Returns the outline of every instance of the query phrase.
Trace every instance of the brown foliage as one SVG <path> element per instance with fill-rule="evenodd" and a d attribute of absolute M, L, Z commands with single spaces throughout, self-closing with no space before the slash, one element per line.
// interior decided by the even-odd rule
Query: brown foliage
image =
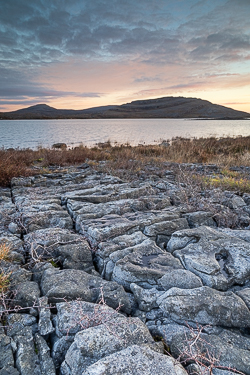
<path fill-rule="evenodd" d="M 92 148 L 82 146 L 67 150 L 63 149 L 62 150 L 39 148 L 38 150 L 22 149 L 18 149 L 0 150 L 0 186 L 9 186 L 12 177 L 25 176 L 41 173 L 42 168 L 52 166 L 63 166 L 80 164 L 87 161 L 94 165 L 99 161 L 106 161 L 106 171 L 114 173 L 123 171 L 122 174 L 127 177 L 130 175 L 138 175 L 145 166 L 150 164 L 161 168 L 163 162 L 192 163 L 213 163 L 225 166 L 240 165 L 250 165 L 250 137 L 224 138 L 218 139 L 214 137 L 207 138 L 191 139 L 177 137 L 173 139 L 167 147 L 163 145 L 142 145 L 131 147 L 129 144 L 112 146 L 110 142 L 106 142 Z"/>

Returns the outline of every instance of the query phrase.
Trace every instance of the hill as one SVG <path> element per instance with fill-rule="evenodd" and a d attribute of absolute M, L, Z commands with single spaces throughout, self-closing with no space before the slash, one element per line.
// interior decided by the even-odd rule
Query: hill
<path fill-rule="evenodd" d="M 250 117 L 249 113 L 235 110 L 230 108 L 215 104 L 205 100 L 195 98 L 175 97 L 163 97 L 163 98 L 133 101 L 129 103 L 121 105 L 113 105 L 97 107 L 81 110 L 56 109 L 45 104 L 40 104 L 15 111 L 9 112 L 4 112 L 0 113 L 0 119 L 68 119 L 72 118 L 77 119 L 102 118 L 199 118 L 222 119 L 242 119 Z"/>

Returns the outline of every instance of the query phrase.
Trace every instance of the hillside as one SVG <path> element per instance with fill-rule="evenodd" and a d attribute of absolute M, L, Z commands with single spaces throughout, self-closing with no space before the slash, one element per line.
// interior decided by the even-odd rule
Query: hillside
<path fill-rule="evenodd" d="M 81 110 L 56 109 L 45 104 L 40 104 L 12 112 L 4 112 L 0 113 L 0 119 L 62 119 L 73 118 L 77 119 L 102 118 L 201 118 L 224 119 L 241 119 L 250 117 L 250 114 L 245 112 L 235 110 L 230 108 L 215 104 L 205 100 L 193 98 L 177 97 L 163 97 L 163 98 L 133 101 L 129 103 L 118 106 L 113 105 L 97 107 Z"/>

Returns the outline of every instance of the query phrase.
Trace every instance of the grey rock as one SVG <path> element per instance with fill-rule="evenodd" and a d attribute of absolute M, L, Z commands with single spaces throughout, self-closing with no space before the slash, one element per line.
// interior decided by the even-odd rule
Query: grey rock
<path fill-rule="evenodd" d="M 158 297 L 164 293 L 165 292 L 160 292 L 158 291 L 154 288 L 146 290 L 137 285 L 133 283 L 130 286 L 130 288 L 133 293 L 135 297 L 135 299 L 138 304 L 140 310 L 147 312 L 153 309 L 154 308 L 158 307 L 158 305 L 156 301 Z"/>
<path fill-rule="evenodd" d="M 42 307 L 39 308 L 39 315 L 38 330 L 41 336 L 46 336 L 50 334 L 55 330 L 52 324 L 51 317 L 51 312 L 48 303 L 48 299 L 45 297 L 39 298 L 38 305 Z"/>
<path fill-rule="evenodd" d="M 41 373 L 38 356 L 35 351 L 34 341 L 33 340 L 32 331 L 30 327 L 26 327 L 19 331 L 19 333 L 14 338 L 17 346 L 16 357 L 16 367 L 21 375 L 41 375 Z"/>
<path fill-rule="evenodd" d="M 15 302 L 18 305 L 22 307 L 32 307 L 35 302 L 37 301 L 40 296 L 40 291 L 39 287 L 37 283 L 33 281 L 26 281 L 16 285 L 16 289 Z"/>
<path fill-rule="evenodd" d="M 198 227 L 203 225 L 212 227 L 216 227 L 217 226 L 216 223 L 213 219 L 213 213 L 211 212 L 202 211 L 199 211 L 195 212 L 187 213 L 183 215 L 187 220 L 190 227 L 191 228 L 193 228 Z"/>
<path fill-rule="evenodd" d="M 175 232 L 172 236 L 167 247 L 170 252 L 181 261 L 184 267 L 195 274 L 200 277 L 204 285 L 220 290 L 226 290 L 230 287 L 235 284 L 243 285 L 249 278 L 250 274 L 250 247 L 249 243 L 240 239 L 233 237 L 211 228 L 202 226 L 194 229 L 179 231 Z"/>
<path fill-rule="evenodd" d="M 98 219 L 80 222 L 77 217 L 76 224 L 76 230 L 88 238 L 89 241 L 94 245 L 111 238 L 126 234 L 126 233 L 131 234 L 139 229 L 139 222 L 135 221 L 128 220 L 127 218 L 116 215 L 108 215 Z"/>
<path fill-rule="evenodd" d="M 126 294 L 123 288 L 115 282 L 109 283 L 99 277 L 91 275 L 81 270 L 59 270 L 54 268 L 50 269 L 45 270 L 41 282 L 41 290 L 43 295 L 47 296 L 50 303 L 51 303 L 80 298 L 85 301 L 90 302 L 96 302 L 100 297 L 100 292 L 102 289 L 105 302 L 117 308 L 119 304 L 122 304 L 121 310 L 130 311 L 130 304 Z"/>
<path fill-rule="evenodd" d="M 52 359 L 50 356 L 50 349 L 47 344 L 46 342 L 40 335 L 36 334 L 35 338 L 35 342 L 38 354 L 40 367 L 41 371 L 41 375 L 56 375 L 55 367 Z"/>
<path fill-rule="evenodd" d="M 112 374 L 127 375 L 142 375 L 140 374 L 149 375 L 153 374 L 156 375 L 185 375 L 187 374 L 183 367 L 172 358 L 157 352 L 152 351 L 149 347 L 145 346 L 142 347 L 137 345 L 133 345 L 123 350 L 105 357 L 87 368 L 82 375 L 108 375 Z"/>
<path fill-rule="evenodd" d="M 37 324 L 36 317 L 33 316 L 29 314 L 25 314 L 13 313 L 9 315 L 8 316 L 8 328 L 7 332 L 8 336 L 13 337 L 14 337 L 20 333 L 25 327 L 30 327 L 34 335 L 37 331 Z"/>
<path fill-rule="evenodd" d="M 45 270 L 49 269 L 53 270 L 54 268 L 50 262 L 37 262 L 32 269 L 33 277 L 32 276 L 33 281 L 37 282 L 40 285 L 43 274 Z"/>
<path fill-rule="evenodd" d="M 0 369 L 10 366 L 14 366 L 14 361 L 11 344 L 11 340 L 10 337 L 6 336 L 7 335 L 1 333 L 0 336 Z"/>
<path fill-rule="evenodd" d="M 157 300 L 159 307 L 173 320 L 180 323 L 185 324 L 185 322 L 196 323 L 229 327 L 250 327 L 250 312 L 244 302 L 238 296 L 231 292 L 222 292 L 206 287 L 201 287 L 194 289 L 184 289 L 172 288 L 159 297 Z"/>
<path fill-rule="evenodd" d="M 136 187 L 131 187 L 131 185 L 126 183 L 122 184 L 97 185 L 93 188 L 75 191 L 67 192 L 63 198 L 64 202 L 70 199 L 83 202 L 100 203 L 105 203 L 111 201 L 117 201 L 123 199 L 134 199 L 149 195 L 154 195 L 155 192 L 149 184 L 140 184 Z"/>
<path fill-rule="evenodd" d="M 85 272 L 81 270 L 59 270 L 55 268 L 49 268 L 44 271 L 41 282 L 41 290 L 43 295 L 48 297 L 49 303 L 53 303 L 66 300 L 70 300 L 74 299 L 81 298 L 86 301 L 95 302 L 98 294 L 98 290 L 101 286 L 100 279 L 96 277 L 91 276 Z"/>
<path fill-rule="evenodd" d="M 188 333 L 190 332 L 189 328 L 183 325 L 181 325 L 174 323 L 170 323 L 168 324 L 164 324 L 160 325 L 154 324 L 149 325 L 148 327 L 152 335 L 155 339 L 159 339 L 163 340 L 168 347 L 170 347 L 173 339 L 176 335 L 181 333 L 183 336 Z"/>
<path fill-rule="evenodd" d="M 183 268 L 179 260 L 175 258 L 170 254 L 164 251 L 155 245 L 155 241 L 147 240 L 133 247 L 128 255 L 116 262 L 112 275 L 112 279 L 125 287 L 124 288 L 130 292 L 130 284 L 135 283 L 144 288 L 149 289 L 157 285 L 157 280 L 161 278 L 170 268 L 179 269 Z"/>
<path fill-rule="evenodd" d="M 129 235 L 124 235 L 116 237 L 111 241 L 102 242 L 98 245 L 98 249 L 95 253 L 95 260 L 98 270 L 106 280 L 110 280 L 112 275 L 113 270 L 116 262 L 123 257 L 131 252 L 133 247 L 143 242 L 147 237 L 139 231 L 137 231 Z"/>
<path fill-rule="evenodd" d="M 17 235 L 21 233 L 21 229 L 20 228 L 16 223 L 12 222 L 8 225 L 8 229 L 10 233 Z"/>
<path fill-rule="evenodd" d="M 223 228 L 218 228 L 218 232 L 219 231 L 233 237 L 236 237 L 245 241 L 250 242 L 250 230 L 241 230 L 237 229 Z"/>
<path fill-rule="evenodd" d="M 189 228 L 187 220 L 184 218 L 180 218 L 178 219 L 173 219 L 168 221 L 164 221 L 147 226 L 145 228 L 143 232 L 146 236 L 153 237 L 157 235 L 161 234 L 169 236 L 176 231 Z M 177 215 L 173 215 L 174 217 Z"/>
<path fill-rule="evenodd" d="M 56 369 L 59 369 L 61 365 L 65 358 L 65 356 L 75 337 L 71 336 L 64 336 L 60 338 L 59 338 L 55 335 L 51 334 L 51 340 L 52 348 L 51 355 L 53 359 L 53 363 L 54 363 Z"/>
<path fill-rule="evenodd" d="M 131 314 L 131 304 L 128 296 L 127 293 L 124 293 L 124 288 L 116 283 L 117 282 L 108 282 L 110 283 L 105 283 L 101 288 L 99 292 L 99 294 L 97 298 L 97 302 L 103 301 L 104 302 L 109 306 L 115 309 L 121 310 L 127 314 Z"/>
<path fill-rule="evenodd" d="M 246 288 L 241 290 L 240 290 L 236 292 L 237 295 L 242 298 L 245 303 L 250 310 L 250 288 Z"/>
<path fill-rule="evenodd" d="M 123 349 L 129 346 L 137 344 L 155 344 L 146 326 L 137 318 L 125 318 L 121 316 L 117 316 L 116 318 L 100 326 L 89 328 L 76 334 L 74 341 L 66 354 L 65 359 L 61 367 L 61 373 L 65 375 L 69 374 L 76 375 L 85 371 L 87 367 L 96 362 L 100 359 L 108 355 Z"/>
<path fill-rule="evenodd" d="M 0 244 L 4 244 L 8 247 L 10 251 L 10 256 L 12 252 L 20 253 L 20 254 L 24 255 L 23 241 L 17 236 L 9 233 L 4 230 L 0 230 Z"/>
<path fill-rule="evenodd" d="M 0 370 L 0 375 L 20 375 L 19 371 L 15 368 L 11 366 L 7 366 L 9 367 L 6 367 Z"/>
<path fill-rule="evenodd" d="M 223 202 L 223 204 L 231 209 L 239 209 L 245 206 L 246 206 L 245 200 L 240 197 L 236 195 L 233 196 L 233 197 L 226 199 Z"/>
<path fill-rule="evenodd" d="M 225 340 L 216 335 L 209 335 L 202 333 L 199 334 L 199 338 L 197 340 L 197 332 L 193 331 L 188 333 L 179 333 L 175 335 L 170 346 L 171 352 L 174 357 L 178 357 L 180 355 L 182 360 L 184 360 L 188 357 L 183 352 L 190 352 L 190 346 L 193 342 L 192 349 L 192 356 L 200 355 L 202 353 L 210 353 L 211 359 L 213 356 L 216 360 L 216 365 L 223 367 L 226 369 L 235 369 L 242 372 L 247 375 L 250 374 L 249 362 L 250 364 L 250 354 L 249 350 L 241 349 L 229 343 Z M 209 365 L 209 359 L 208 362 Z"/>
<path fill-rule="evenodd" d="M 74 336 L 78 332 L 84 329 L 91 327 L 97 326 L 104 323 L 111 321 L 120 314 L 115 310 L 105 305 L 100 304 L 96 304 L 77 300 L 78 301 L 65 302 L 56 304 L 58 312 L 55 319 L 56 334 L 60 338 L 64 336 Z"/>
<path fill-rule="evenodd" d="M 20 268 L 12 272 L 10 276 L 11 288 L 14 288 L 19 284 L 23 282 L 31 281 L 32 275 L 33 274 L 29 271 L 23 268 Z"/>
<path fill-rule="evenodd" d="M 87 242 L 80 236 L 68 230 L 59 228 L 51 228 L 47 229 L 38 230 L 25 236 L 24 239 L 27 251 L 33 256 L 34 250 L 37 258 L 45 260 L 53 259 L 53 261 L 58 262 L 65 268 L 81 269 L 90 272 L 94 269 L 93 264 L 91 250 Z"/>
<path fill-rule="evenodd" d="M 193 273 L 187 270 L 180 269 L 177 269 L 173 270 L 169 270 L 163 277 L 158 280 L 158 285 L 161 290 L 166 290 L 173 288 L 171 287 L 175 287 L 183 289 L 189 289 L 198 288 L 202 286 L 204 286 L 203 285 L 200 278 Z"/>
<path fill-rule="evenodd" d="M 81 220 L 88 219 L 99 218 L 103 216 L 113 214 L 122 215 L 128 212 L 143 211 L 150 209 L 162 209 L 166 207 L 170 206 L 170 201 L 167 197 L 160 199 L 156 196 L 148 197 L 141 197 L 137 199 L 123 199 L 99 204 L 75 201 L 70 199 L 67 200 L 67 206 L 69 213 L 75 220 L 79 215 Z"/>
<path fill-rule="evenodd" d="M 46 212 L 30 212 L 28 211 L 22 214 L 22 220 L 24 229 L 26 233 L 35 231 L 40 229 L 51 228 L 57 227 L 65 229 L 72 229 L 73 225 L 72 221 L 69 215 L 64 211 L 56 211 L 50 210 Z"/>

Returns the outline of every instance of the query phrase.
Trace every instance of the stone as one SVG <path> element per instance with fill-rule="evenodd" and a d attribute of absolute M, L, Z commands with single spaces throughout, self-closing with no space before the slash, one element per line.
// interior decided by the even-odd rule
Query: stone
<path fill-rule="evenodd" d="M 20 375 L 19 371 L 15 368 L 11 366 L 7 366 L 9 367 L 6 367 L 0 370 L 0 375 Z"/>
<path fill-rule="evenodd" d="M 90 241 L 92 245 L 96 245 L 100 242 L 104 241 L 111 238 L 126 234 L 127 233 L 129 234 L 138 230 L 139 228 L 139 222 L 135 221 L 131 221 L 124 217 L 118 215 L 112 214 L 114 215 L 107 215 L 102 217 L 102 218 L 85 221 L 81 222 L 77 217 L 76 224 L 76 230 L 80 233 L 84 235 Z"/>
<path fill-rule="evenodd" d="M 131 252 L 133 247 L 141 243 L 145 240 L 147 240 L 147 237 L 139 231 L 137 231 L 129 235 L 124 235 L 116 237 L 110 241 L 103 242 L 99 243 L 98 248 L 94 255 L 95 259 L 95 263 L 99 272 L 106 280 L 110 280 L 112 275 L 113 270 L 116 262 L 123 257 Z"/>
<path fill-rule="evenodd" d="M 0 336 L 0 369 L 11 366 L 14 366 L 14 361 L 12 349 L 11 345 L 11 341 L 10 337 L 6 336 L 6 335 L 1 333 Z"/>
<path fill-rule="evenodd" d="M 217 226 L 215 221 L 213 219 L 213 213 L 211 212 L 202 211 L 199 211 L 195 212 L 187 213 L 183 215 L 187 220 L 190 227 L 191 228 L 195 228 L 203 225 L 212 227 L 216 227 Z"/>
<path fill-rule="evenodd" d="M 51 319 L 51 312 L 50 308 L 48 304 L 48 299 L 45 297 L 41 297 L 40 299 L 39 297 L 38 305 L 42 307 L 39 308 L 39 315 L 38 330 L 40 335 L 43 336 L 47 337 L 47 335 L 51 334 L 55 329 L 52 324 Z"/>
<path fill-rule="evenodd" d="M 57 211 L 49 210 L 46 212 L 32 212 L 26 211 L 28 212 L 23 213 L 22 218 L 23 224 L 22 224 L 25 229 L 25 233 L 32 232 L 41 229 L 58 227 L 64 229 L 73 229 L 73 225 L 72 221 L 67 212 L 63 211 Z"/>
<path fill-rule="evenodd" d="M 225 199 L 223 202 L 223 204 L 231 209 L 239 209 L 247 205 L 244 200 L 240 196 L 234 195 L 233 197 Z"/>
<path fill-rule="evenodd" d="M 157 285 L 157 280 L 161 278 L 166 273 L 171 269 L 179 269 L 183 268 L 179 260 L 174 257 L 157 246 L 154 241 L 147 240 L 132 248 L 130 253 L 116 262 L 111 279 L 124 286 L 125 290 L 130 291 L 130 284 L 134 283 L 146 289 L 149 289 Z"/>
<path fill-rule="evenodd" d="M 36 334 L 35 339 L 36 348 L 38 353 L 40 367 L 41 371 L 41 375 L 56 375 L 56 372 L 54 364 L 52 359 L 50 356 L 50 349 L 47 344 L 43 337 L 42 337 L 38 334 Z"/>
<path fill-rule="evenodd" d="M 133 283 L 130 286 L 130 288 L 133 293 L 135 297 L 136 302 L 138 303 L 139 309 L 146 312 L 150 311 L 154 308 L 159 307 L 156 301 L 158 297 L 164 293 L 165 292 L 160 292 L 155 289 L 156 288 L 148 289 L 144 289 L 137 285 Z"/>
<path fill-rule="evenodd" d="M 124 288 L 116 283 L 117 282 L 110 282 L 104 284 L 99 291 L 99 294 L 96 302 L 100 302 L 101 301 L 114 309 L 117 309 L 129 314 L 131 313 L 131 304 L 128 296 L 127 293 L 124 293 Z"/>
<path fill-rule="evenodd" d="M 17 313 L 13 313 L 9 315 L 8 316 L 8 328 L 7 332 L 8 336 L 13 337 L 14 337 L 20 333 L 26 327 L 30 327 L 32 332 L 34 335 L 37 331 L 37 324 L 36 317 L 33 316 L 29 314 L 22 313 L 22 314 Z"/>
<path fill-rule="evenodd" d="M 160 234 L 168 236 L 171 236 L 171 234 L 178 230 L 186 229 L 189 228 L 188 221 L 184 218 L 177 218 L 179 219 L 175 219 L 167 221 L 163 221 L 145 227 L 144 231 L 142 232 L 149 237 L 153 237 Z"/>
<path fill-rule="evenodd" d="M 250 370 L 249 366 L 250 360 L 250 351 L 242 349 L 229 343 L 225 340 L 216 335 L 209 335 L 201 332 L 197 338 L 198 332 L 192 331 L 191 332 L 179 333 L 176 334 L 173 339 L 170 347 L 172 355 L 176 358 L 180 356 L 183 361 L 187 358 L 188 353 L 193 356 L 198 356 L 202 353 L 209 353 L 211 360 L 208 359 L 207 363 L 209 365 L 213 363 L 213 357 L 215 360 L 215 364 L 225 369 L 235 369 L 247 375 L 250 375 Z M 192 354 L 190 352 L 190 346 L 192 343 Z M 208 358 L 208 355 L 204 355 Z"/>
<path fill-rule="evenodd" d="M 153 374 L 156 375 L 187 375 L 187 373 L 182 366 L 171 357 L 152 351 L 148 346 L 144 346 L 133 345 L 118 352 L 105 357 L 87 368 L 81 375 L 108 375 L 112 374 L 127 375 L 142 375 L 140 374 L 149 375 Z"/>
<path fill-rule="evenodd" d="M 64 150 L 65 149 L 67 149 L 67 144 L 63 143 L 56 143 L 52 145 L 52 148 Z"/>
<path fill-rule="evenodd" d="M 37 355 L 35 351 L 34 341 L 33 340 L 32 331 L 30 327 L 26 327 L 19 331 L 19 332 L 14 338 L 17 346 L 16 357 L 16 367 L 18 371 L 19 371 L 21 375 L 41 375 L 39 360 Z"/>
<path fill-rule="evenodd" d="M 250 327 L 250 312 L 242 299 L 232 292 L 221 292 L 205 286 L 200 288 L 190 289 L 186 289 L 172 288 L 166 292 L 157 299 L 157 303 L 161 309 L 165 312 L 165 314 L 176 322 L 183 324 L 186 322 L 193 323 L 197 323 L 205 325 L 213 325 L 233 328 Z"/>
<path fill-rule="evenodd" d="M 155 339 L 159 339 L 163 340 L 165 344 L 169 347 L 171 346 L 173 338 L 178 334 L 180 333 L 184 336 L 185 334 L 190 332 L 189 328 L 183 325 L 175 324 L 177 323 L 162 324 L 158 325 L 154 323 L 154 324 L 147 325 L 152 335 Z"/>
<path fill-rule="evenodd" d="M 90 272 L 94 269 L 92 258 L 91 250 L 88 243 L 80 236 L 68 230 L 59 228 L 50 228 L 46 229 L 38 230 L 25 236 L 24 235 L 25 246 L 30 255 L 35 251 L 36 256 L 43 260 L 53 259 L 54 262 L 61 264 L 63 268 L 80 269 Z"/>
<path fill-rule="evenodd" d="M 154 344 L 154 341 L 145 325 L 137 318 L 125 318 L 121 316 L 117 316 L 112 320 L 104 324 L 84 330 L 76 334 L 74 341 L 67 352 L 65 358 L 65 360 L 61 366 L 61 371 L 62 375 L 77 375 L 85 371 L 87 367 L 98 361 L 100 359 L 108 355 L 123 349 L 129 346 L 137 344 Z"/>
<path fill-rule="evenodd" d="M 173 269 L 175 270 L 170 270 L 163 276 L 158 280 L 158 289 L 165 290 L 165 291 L 172 288 L 173 287 L 181 288 L 182 289 L 190 289 L 202 287 L 203 285 L 200 278 L 193 273 L 187 270 L 179 269 Z"/>
<path fill-rule="evenodd" d="M 64 270 L 60 270 L 53 268 L 49 268 L 44 271 L 41 283 L 41 288 L 42 294 L 48 298 L 49 303 L 54 303 L 67 300 L 71 300 L 79 298 L 88 302 L 96 302 L 101 298 L 100 291 L 102 290 L 104 299 L 106 303 L 111 305 L 114 307 L 121 305 L 121 310 L 130 311 L 130 305 L 129 300 L 122 286 L 119 285 L 115 282 L 109 283 L 99 277 L 91 275 L 81 270 L 74 270 L 68 269 Z"/>
<path fill-rule="evenodd" d="M 16 285 L 16 290 L 15 301 L 16 305 L 18 305 L 22 307 L 31 307 L 37 302 L 39 297 L 40 297 L 40 291 L 39 287 L 37 283 L 33 281 L 26 281 Z"/>
<path fill-rule="evenodd" d="M 242 298 L 242 299 L 245 303 L 248 308 L 250 309 L 250 288 L 245 288 L 236 292 L 237 295 Z"/>
<path fill-rule="evenodd" d="M 238 238 L 229 236 L 212 228 L 202 226 L 197 228 L 175 232 L 168 243 L 167 248 L 173 255 L 179 259 L 184 267 L 188 270 L 199 276 L 203 284 L 216 289 L 224 291 L 235 284 L 243 285 L 249 279 L 250 273 L 250 244 Z"/>

